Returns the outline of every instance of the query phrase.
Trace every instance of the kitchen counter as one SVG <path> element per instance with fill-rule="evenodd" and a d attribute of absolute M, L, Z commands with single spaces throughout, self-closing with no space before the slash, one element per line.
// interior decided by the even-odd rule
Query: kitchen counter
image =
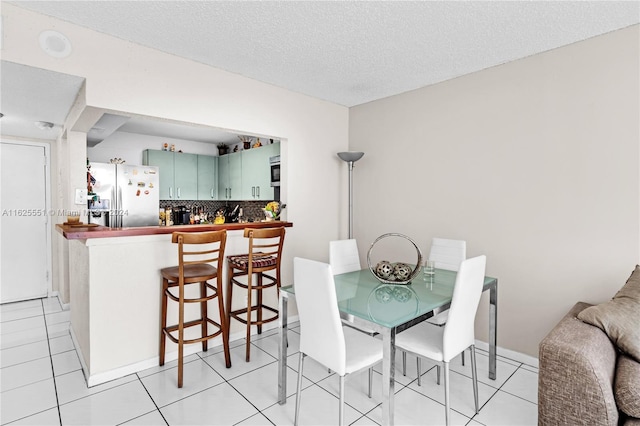
<path fill-rule="evenodd" d="M 118 228 L 56 225 L 59 237 L 68 248 L 71 319 L 70 330 L 88 386 L 104 383 L 140 371 L 157 366 L 160 330 L 160 305 L 162 289 L 161 269 L 177 265 L 178 259 L 177 244 L 172 243 L 172 232 L 198 232 L 227 229 L 225 256 L 246 253 L 248 249 L 248 238 L 244 238 L 244 228 L 288 227 L 287 234 L 293 230 L 291 222 L 270 221 L 268 222 L 232 223 L 217 225 L 189 225 Z M 246 332 L 245 327 L 235 321 L 231 328 L 230 340 L 244 339 Z M 246 307 L 243 292 L 233 292 L 232 309 Z M 168 340 L 166 358 L 167 362 L 177 359 L 177 346 Z M 198 306 L 190 306 L 184 309 L 188 318 L 196 318 L 200 312 Z M 265 296 L 265 302 L 272 306 L 278 307 L 277 295 L 273 293 Z M 185 345 L 185 356 L 202 350 L 201 345 Z M 174 321 L 178 314 L 176 304 L 169 305 L 168 317 Z M 222 344 L 221 335 L 209 342 L 210 349 Z M 285 263 L 291 262 L 285 237 L 284 249 Z M 228 267 L 222 269 L 222 280 L 226 284 Z M 185 338 L 197 337 L 186 333 Z M 195 327 L 187 333 L 198 332 Z"/>
<path fill-rule="evenodd" d="M 103 226 L 85 226 L 57 224 L 56 229 L 60 233 L 68 240 L 84 239 L 91 238 L 105 238 L 170 234 L 174 232 L 197 232 L 216 231 L 224 229 L 229 231 L 236 230 L 242 230 L 246 228 L 252 228 L 257 229 L 261 228 L 282 227 L 292 227 L 293 223 L 284 221 L 266 221 L 264 222 L 228 223 L 219 225 L 209 224 L 162 226 L 132 227 L 128 228 L 111 228 Z"/>

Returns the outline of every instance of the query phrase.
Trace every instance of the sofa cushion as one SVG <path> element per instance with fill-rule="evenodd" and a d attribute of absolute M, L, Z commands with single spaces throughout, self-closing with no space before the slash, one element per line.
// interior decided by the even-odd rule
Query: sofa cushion
<path fill-rule="evenodd" d="M 577 314 L 580 320 L 600 328 L 605 332 L 618 349 L 640 362 L 640 318 L 640 264 L 635 269 L 625 284 L 610 301 L 588 308 Z"/>
<path fill-rule="evenodd" d="M 640 363 L 622 354 L 618 359 L 615 378 L 614 391 L 616 401 L 618 408 L 630 417 L 640 418 Z"/>

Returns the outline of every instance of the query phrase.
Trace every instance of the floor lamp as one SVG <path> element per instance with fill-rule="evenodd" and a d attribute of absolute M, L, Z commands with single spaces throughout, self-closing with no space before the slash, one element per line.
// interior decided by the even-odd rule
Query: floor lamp
<path fill-rule="evenodd" d="M 351 239 L 353 238 L 353 180 L 352 176 L 353 170 L 353 166 L 354 162 L 358 161 L 365 154 L 362 152 L 340 152 L 336 155 L 342 160 L 348 163 L 349 167 L 349 211 L 348 238 Z"/>

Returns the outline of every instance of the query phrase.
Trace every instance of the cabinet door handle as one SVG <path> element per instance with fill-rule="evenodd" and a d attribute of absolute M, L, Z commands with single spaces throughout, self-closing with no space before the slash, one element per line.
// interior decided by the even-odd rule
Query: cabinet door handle
<path fill-rule="evenodd" d="M 173 188 L 171 187 L 169 187 L 169 198 L 173 198 Z"/>
<path fill-rule="evenodd" d="M 212 188 L 210 192 L 211 196 L 210 194 L 211 198 L 214 198 L 214 189 Z"/>
<path fill-rule="evenodd" d="M 254 185 L 252 188 L 252 197 L 256 198 L 255 197 L 256 193 L 256 188 Z"/>
<path fill-rule="evenodd" d="M 258 186 L 256 186 L 256 194 L 257 198 L 260 198 L 260 187 Z"/>
<path fill-rule="evenodd" d="M 179 186 L 177 189 L 177 198 L 180 198 L 181 196 L 181 189 Z"/>

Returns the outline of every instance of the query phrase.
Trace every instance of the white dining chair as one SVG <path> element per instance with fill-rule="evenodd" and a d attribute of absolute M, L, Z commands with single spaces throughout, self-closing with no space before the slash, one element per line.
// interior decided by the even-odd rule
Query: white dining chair
<path fill-rule="evenodd" d="M 435 261 L 435 268 L 454 271 L 458 271 L 462 261 L 466 259 L 466 241 L 433 237 L 429 255 L 429 260 Z"/>
<path fill-rule="evenodd" d="M 331 266 L 333 274 L 336 275 L 360 270 L 361 268 L 359 253 L 356 240 L 354 239 L 347 239 L 345 240 L 338 240 L 330 241 L 329 254 L 329 262 Z"/>
<path fill-rule="evenodd" d="M 294 262 L 294 289 L 300 324 L 300 348 L 294 425 L 298 425 L 304 357 L 309 356 L 339 375 L 339 424 L 344 425 L 344 376 L 369 368 L 369 385 L 368 394 L 371 398 L 373 366 L 383 359 L 382 341 L 348 327 L 343 327 L 339 313 L 335 285 L 330 265 L 316 261 L 295 257 Z"/>
<path fill-rule="evenodd" d="M 466 258 L 466 241 L 433 237 L 429 254 L 429 260 L 435 261 L 435 268 L 453 271 L 458 271 L 460 265 Z M 440 326 L 444 326 L 447 320 L 449 311 L 447 310 L 425 320 L 426 324 L 419 326 L 426 326 L 431 325 Z M 402 355 L 403 365 L 403 375 L 406 375 L 406 354 L 404 351 Z M 437 383 L 440 384 L 440 370 L 438 366 Z M 461 355 L 462 362 L 463 367 L 465 363 L 464 351 Z M 418 375 L 418 382 L 420 385 L 420 378 Z"/>
<path fill-rule="evenodd" d="M 362 269 L 360 261 L 356 239 L 347 239 L 345 240 L 336 240 L 330 241 L 329 254 L 331 268 L 334 275 L 357 271 Z M 372 335 L 377 334 L 375 330 L 363 327 L 357 327 L 352 324 L 347 323 L 343 321 L 344 325 L 354 328 L 362 332 Z"/>
<path fill-rule="evenodd" d="M 479 413 L 477 375 L 475 349 L 474 322 L 483 287 L 486 264 L 486 256 L 482 255 L 462 261 L 457 275 L 447 322 L 443 327 L 414 327 L 396 335 L 396 347 L 402 350 L 418 356 L 418 378 L 420 374 L 420 357 L 426 357 L 442 364 L 444 368 L 445 413 L 447 426 L 450 422 L 449 379 L 449 361 L 468 348 L 470 348 L 473 386 L 475 407 L 475 412 Z"/>

